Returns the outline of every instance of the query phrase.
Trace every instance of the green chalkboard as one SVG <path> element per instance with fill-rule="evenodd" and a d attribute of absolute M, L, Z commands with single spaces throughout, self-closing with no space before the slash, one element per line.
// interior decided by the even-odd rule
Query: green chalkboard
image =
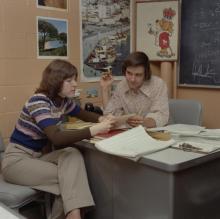
<path fill-rule="evenodd" d="M 179 85 L 220 88 L 220 0 L 182 0 L 181 11 L 181 30 L 180 51 L 179 74 Z"/>

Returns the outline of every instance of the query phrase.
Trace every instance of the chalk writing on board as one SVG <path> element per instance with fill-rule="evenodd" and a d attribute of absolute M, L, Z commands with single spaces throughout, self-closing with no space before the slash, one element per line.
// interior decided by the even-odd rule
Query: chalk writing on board
<path fill-rule="evenodd" d="M 220 1 L 218 0 L 206 1 L 208 0 L 182 0 L 181 34 L 180 59 L 180 72 L 179 79 L 180 84 L 212 86 L 220 86 Z"/>

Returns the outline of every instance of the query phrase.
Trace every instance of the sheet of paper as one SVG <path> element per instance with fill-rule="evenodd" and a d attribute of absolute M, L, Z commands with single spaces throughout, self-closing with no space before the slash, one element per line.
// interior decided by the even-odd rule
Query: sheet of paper
<path fill-rule="evenodd" d="M 200 137 L 201 137 L 209 139 L 217 139 L 215 140 L 219 139 L 220 141 L 220 129 L 206 129 L 197 135 Z"/>
<path fill-rule="evenodd" d="M 110 138 L 99 141 L 95 143 L 95 146 L 100 150 L 104 152 L 120 156 L 129 157 L 133 158 L 137 156 L 139 156 L 163 149 L 169 146 L 174 143 L 174 140 L 172 139 L 168 141 L 162 141 L 156 140 L 151 137 L 147 134 L 145 130 L 141 125 L 137 127 L 129 130 L 114 136 Z"/>
<path fill-rule="evenodd" d="M 126 114 L 128 115 L 124 115 L 118 116 L 116 118 L 117 122 L 117 126 L 121 128 L 122 127 L 126 125 L 127 120 L 131 117 L 135 115 L 136 114 Z"/>
<path fill-rule="evenodd" d="M 147 129 L 147 130 L 152 131 L 167 131 L 175 134 L 188 135 L 196 135 L 198 134 L 204 130 L 205 130 L 205 127 L 195 125 L 181 124 L 173 124 L 171 125 L 166 126 L 162 127 L 159 127 Z"/>

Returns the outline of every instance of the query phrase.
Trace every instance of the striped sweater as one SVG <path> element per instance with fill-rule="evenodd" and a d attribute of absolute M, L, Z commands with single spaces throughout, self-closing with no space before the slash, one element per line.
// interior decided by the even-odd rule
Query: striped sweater
<path fill-rule="evenodd" d="M 74 101 L 70 99 L 65 98 L 60 106 L 56 106 L 46 95 L 37 93 L 33 95 L 25 104 L 19 117 L 14 130 L 10 139 L 11 142 L 19 144 L 32 149 L 36 151 L 40 151 L 47 143 L 48 139 L 43 130 L 47 127 L 51 125 L 59 125 L 63 119 L 64 115 L 68 115 L 73 116 L 80 112 L 80 107 L 74 103 Z"/>

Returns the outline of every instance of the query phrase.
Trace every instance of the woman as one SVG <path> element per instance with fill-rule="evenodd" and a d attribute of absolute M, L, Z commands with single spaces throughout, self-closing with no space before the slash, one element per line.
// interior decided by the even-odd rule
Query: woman
<path fill-rule="evenodd" d="M 34 94 L 25 104 L 13 132 L 2 163 L 2 169 L 3 175 L 6 181 L 16 184 L 29 186 L 33 188 L 51 193 L 56 195 L 52 211 L 52 218 L 62 218 L 73 219 L 80 219 L 80 208 L 88 206 L 94 205 L 93 199 L 89 188 L 83 159 L 79 151 L 72 147 L 66 148 L 79 140 L 91 137 L 101 132 L 107 132 L 112 126 L 113 120 L 82 110 L 79 106 L 74 103 L 73 99 L 77 83 L 76 82 L 78 73 L 76 67 L 64 60 L 54 60 L 44 70 L 42 79 L 39 87 Z M 86 121 L 95 122 L 100 122 L 90 127 L 80 130 L 67 131 L 59 129 L 59 125 L 62 120 L 64 115 L 74 116 Z M 55 147 L 55 151 L 44 154 L 42 151 L 51 143 Z"/>

